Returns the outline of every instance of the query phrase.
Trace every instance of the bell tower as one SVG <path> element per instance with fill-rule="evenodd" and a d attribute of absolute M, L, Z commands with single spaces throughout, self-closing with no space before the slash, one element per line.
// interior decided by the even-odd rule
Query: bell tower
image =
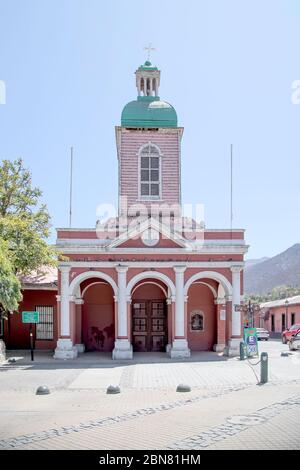
<path fill-rule="evenodd" d="M 144 65 L 138 68 L 135 73 L 136 77 L 136 84 L 138 92 L 138 96 L 153 96 L 158 98 L 158 93 L 160 82 L 160 72 L 157 67 L 153 67 L 150 61 L 146 61 Z"/>
<path fill-rule="evenodd" d="M 116 136 L 119 176 L 119 217 L 125 216 L 130 217 L 153 215 L 153 209 L 160 214 L 170 213 L 180 217 L 181 193 L 181 140 L 184 128 L 178 127 L 176 111 L 173 106 L 169 103 L 160 99 L 159 94 L 160 79 L 161 71 L 148 60 L 135 71 L 138 96 L 135 101 L 130 101 L 123 109 L 121 117 L 121 125 L 116 127 Z"/>

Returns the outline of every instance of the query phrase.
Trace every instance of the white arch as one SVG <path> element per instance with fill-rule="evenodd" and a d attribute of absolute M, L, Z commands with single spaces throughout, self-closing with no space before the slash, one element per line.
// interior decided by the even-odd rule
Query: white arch
<path fill-rule="evenodd" d="M 95 285 L 101 284 L 103 285 L 107 285 L 107 283 L 103 281 L 99 280 L 100 281 L 96 281 L 89 284 L 85 287 L 81 293 L 81 297 L 83 297 L 87 290 L 91 287 Z"/>
<path fill-rule="evenodd" d="M 226 295 L 231 296 L 232 294 L 232 287 L 231 283 L 227 280 L 225 276 L 215 271 L 204 271 L 195 274 L 189 278 L 185 284 L 184 289 L 184 296 L 188 295 L 188 292 L 189 288 L 193 282 L 201 279 L 206 278 L 212 279 L 220 283 L 223 287 L 225 291 Z"/>
<path fill-rule="evenodd" d="M 114 295 L 117 296 L 118 294 L 118 289 L 117 285 L 113 279 L 107 274 L 102 272 L 96 271 L 87 271 L 78 275 L 74 278 L 69 286 L 69 295 L 75 295 L 76 293 L 77 288 L 79 287 L 80 283 L 87 279 L 92 278 L 98 278 L 107 281 L 111 286 L 114 292 Z"/>
<path fill-rule="evenodd" d="M 172 296 L 175 296 L 175 286 L 171 279 L 169 277 L 162 273 L 155 271 L 145 271 L 147 272 L 142 272 L 133 277 L 128 283 L 127 286 L 127 296 L 130 296 L 132 290 L 136 283 L 137 283 L 142 280 L 147 278 L 158 279 L 165 283 L 168 287 Z"/>
<path fill-rule="evenodd" d="M 158 286 L 163 292 L 166 297 L 168 297 L 167 292 L 159 283 L 152 281 L 145 281 L 140 284 L 136 285 L 132 290 L 132 296 L 133 294 L 137 289 L 143 285 L 148 284 L 150 284 Z"/>

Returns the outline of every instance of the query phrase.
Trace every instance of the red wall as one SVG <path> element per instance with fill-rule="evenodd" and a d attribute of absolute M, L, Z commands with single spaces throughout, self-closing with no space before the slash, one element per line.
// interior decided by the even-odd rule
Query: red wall
<path fill-rule="evenodd" d="M 29 324 L 23 324 L 21 313 L 23 311 L 34 311 L 37 305 L 44 306 L 54 306 L 54 336 L 52 341 L 35 340 L 35 349 L 53 349 L 56 347 L 57 337 L 57 303 L 56 299 L 57 291 L 35 290 L 25 290 L 23 293 L 23 300 L 19 306 L 19 313 L 15 313 L 11 314 L 6 322 L 5 320 L 5 332 L 4 339 L 6 343 L 6 347 L 9 349 L 30 349 Z M 35 327 L 33 327 L 34 337 L 35 339 Z"/>
<path fill-rule="evenodd" d="M 104 351 L 113 351 L 115 337 L 114 314 L 114 306 L 113 291 L 110 285 L 100 284 L 95 284 L 88 288 L 84 295 L 84 303 L 82 307 L 83 312 L 82 319 L 82 334 L 84 343 L 87 351 L 95 350 Z"/>
<path fill-rule="evenodd" d="M 282 333 L 282 315 L 286 315 L 286 306 L 279 306 L 277 307 L 271 307 L 269 310 L 269 319 L 261 323 L 259 321 L 258 315 L 256 316 L 255 323 L 256 326 L 258 327 L 262 326 L 272 333 L 271 324 L 271 316 L 274 315 L 274 320 L 275 330 L 272 332 L 278 333 Z M 288 328 L 292 326 L 292 313 L 295 313 L 294 318 L 295 316 L 295 323 L 300 323 L 300 305 L 289 305 L 287 315 L 287 326 Z"/>
<path fill-rule="evenodd" d="M 201 351 L 212 350 L 217 339 L 216 328 L 216 308 L 213 295 L 211 291 L 206 285 L 196 284 L 191 286 L 188 293 L 187 322 L 187 335 L 189 348 L 193 351 Z M 201 310 L 204 315 L 204 331 L 191 331 L 190 329 L 191 313 L 196 310 Z"/>

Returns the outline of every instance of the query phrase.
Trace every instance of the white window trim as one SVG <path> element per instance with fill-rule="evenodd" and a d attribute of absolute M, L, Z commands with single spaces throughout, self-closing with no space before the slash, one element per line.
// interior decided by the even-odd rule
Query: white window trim
<path fill-rule="evenodd" d="M 205 331 L 205 316 L 203 311 L 199 309 L 198 309 L 191 311 L 190 316 L 190 332 L 193 333 L 201 333 Z M 200 330 L 196 330 L 192 329 L 192 317 L 197 314 L 199 314 L 201 315 L 203 319 L 202 324 L 203 324 L 203 328 Z"/>
<path fill-rule="evenodd" d="M 141 201 L 161 201 L 162 199 L 162 159 L 163 155 L 160 149 L 156 144 L 151 141 L 149 141 L 149 142 L 141 146 L 139 150 L 137 155 L 138 157 L 138 200 Z M 148 147 L 148 146 L 152 146 L 156 148 L 158 152 L 159 156 L 159 194 L 156 196 L 145 196 L 141 194 L 141 154 L 144 149 Z M 149 170 L 150 172 L 150 167 Z"/>

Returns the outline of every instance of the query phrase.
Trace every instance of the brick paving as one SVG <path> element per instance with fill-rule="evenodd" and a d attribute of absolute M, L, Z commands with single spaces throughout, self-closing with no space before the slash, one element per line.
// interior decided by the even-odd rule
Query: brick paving
<path fill-rule="evenodd" d="M 54 362 L 44 353 L 33 366 L 26 358 L 15 364 L 0 366 L 0 449 L 188 449 L 267 448 L 272 440 L 274 448 L 300 448 L 299 438 L 300 406 L 300 354 L 296 353 L 284 358 L 279 355 L 286 346 L 273 342 L 262 347 L 269 349 L 269 383 L 258 387 L 259 365 L 253 366 L 236 358 L 226 359 L 216 353 L 207 353 L 196 355 L 189 360 L 173 361 L 165 357 L 142 355 L 140 361 L 116 363 L 106 357 L 104 363 L 99 364 L 93 359 L 90 363 L 85 355 L 77 362 Z M 35 396 L 36 387 L 43 384 L 49 385 L 51 395 Z M 118 395 L 108 395 L 104 392 L 109 384 L 119 385 L 122 392 Z M 176 393 L 176 386 L 181 382 L 189 384 L 193 390 L 189 393 Z"/>

